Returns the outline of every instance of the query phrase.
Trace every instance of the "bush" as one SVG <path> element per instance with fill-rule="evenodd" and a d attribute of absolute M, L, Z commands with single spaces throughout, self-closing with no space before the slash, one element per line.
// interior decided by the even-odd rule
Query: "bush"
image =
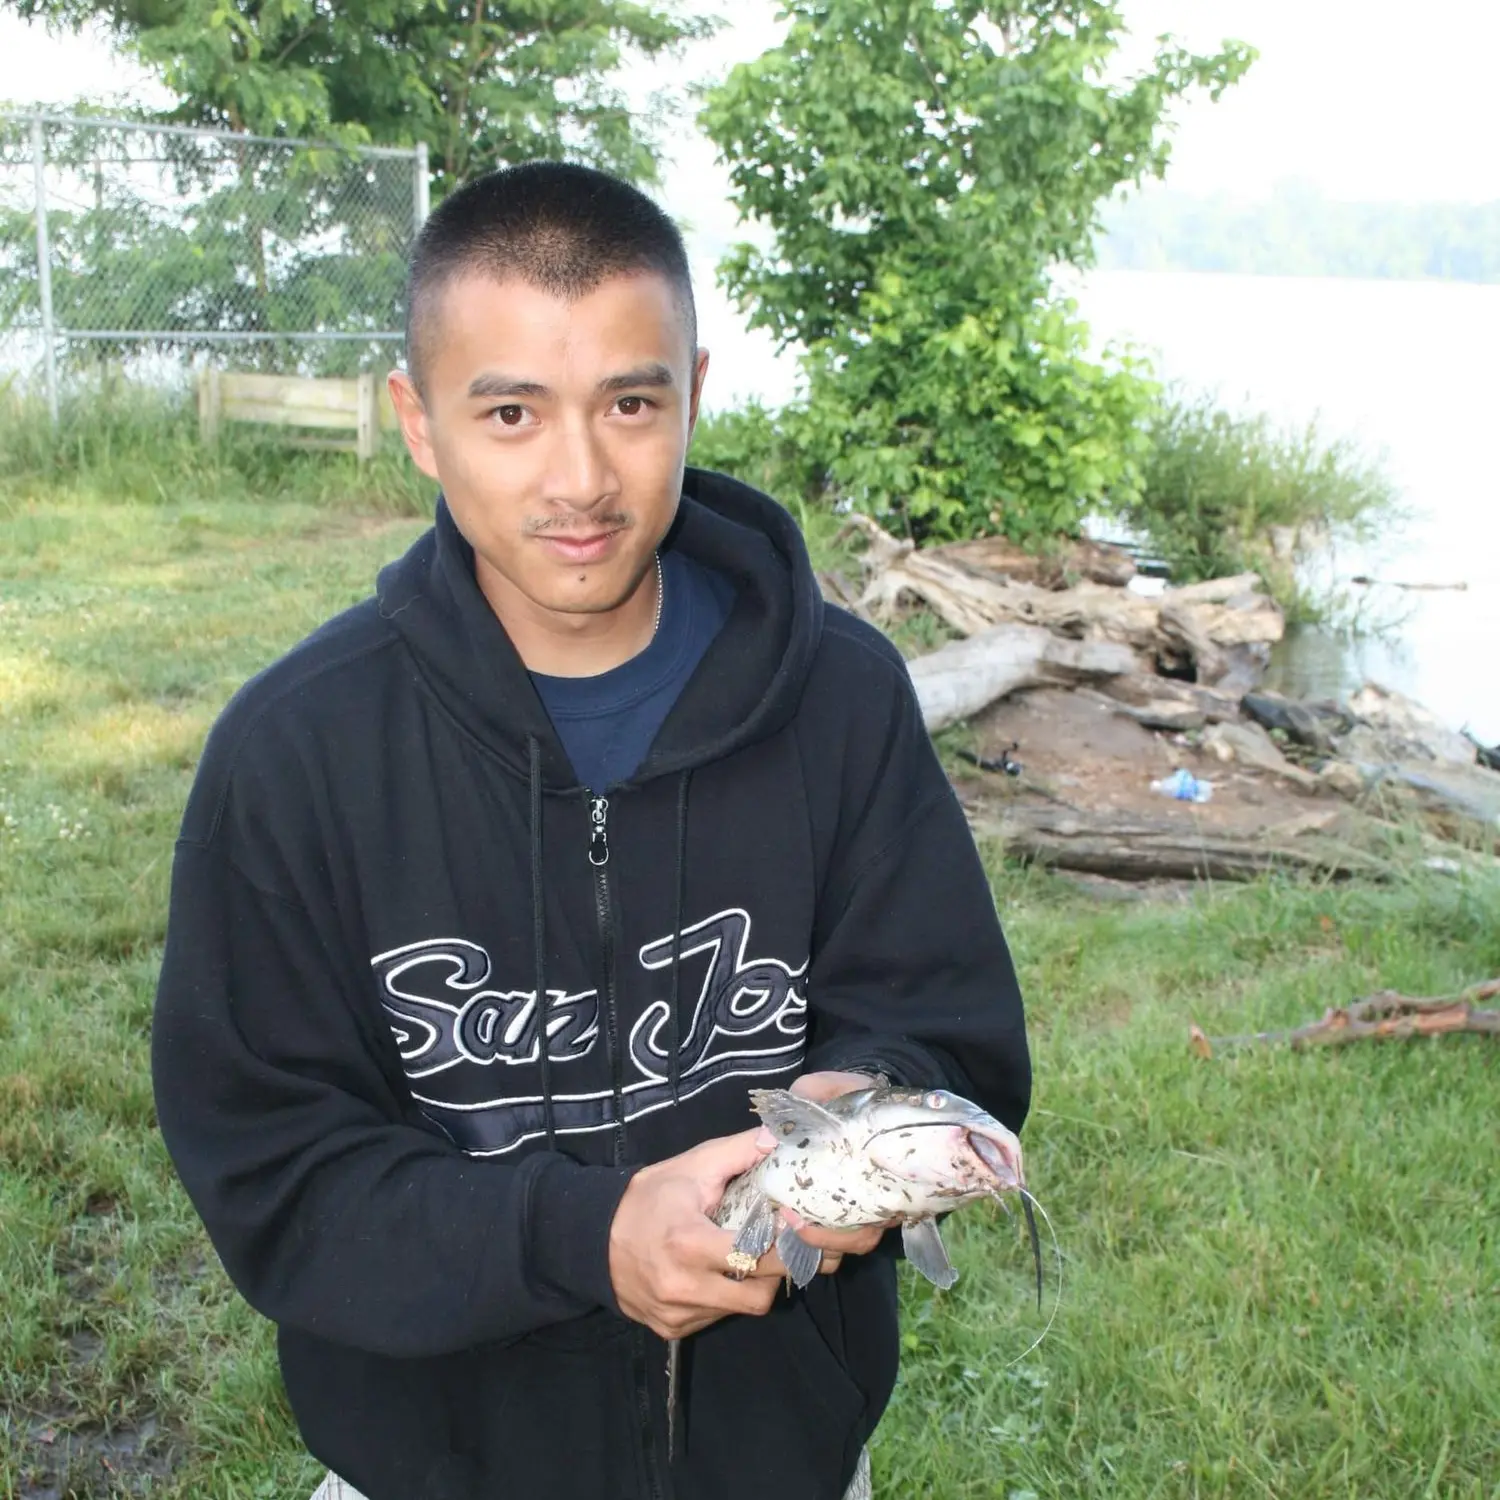
<path fill-rule="evenodd" d="M 687 458 L 691 464 L 739 479 L 791 506 L 819 499 L 827 483 L 826 468 L 808 455 L 799 444 L 804 413 L 793 406 L 772 413 L 756 400 L 743 407 L 700 417 Z"/>
<path fill-rule="evenodd" d="M 1278 429 L 1266 415 L 1237 416 L 1218 407 L 1211 397 L 1172 395 L 1161 403 L 1150 420 L 1139 495 L 1116 498 L 1110 511 L 1136 530 L 1170 566 L 1174 581 L 1183 583 L 1249 571 L 1258 572 L 1292 619 L 1326 619 L 1340 612 L 1329 587 L 1315 588 L 1308 582 L 1308 564 L 1334 544 L 1367 542 L 1400 516 L 1395 488 L 1386 473 L 1346 440 L 1325 441 L 1314 421 L 1299 429 Z"/>
<path fill-rule="evenodd" d="M 781 347 L 799 346 L 807 393 L 795 436 L 797 449 L 827 470 L 841 500 L 919 542 L 1001 531 L 1026 546 L 1076 534 L 1085 516 L 1138 481 L 1134 450 L 1154 391 L 1126 361 L 1092 359 L 1074 306 L 1052 288 L 1055 267 L 1089 265 L 1098 210 L 1120 187 L 1164 171 L 1169 152 L 1168 113 L 1177 101 L 1203 93 L 1215 98 L 1246 71 L 1254 52 L 1236 42 L 1199 56 L 1163 37 L 1151 57 L 1120 66 L 1125 27 L 1120 0 L 902 0 L 784 0 L 784 39 L 706 91 L 700 120 L 728 170 L 736 209 L 762 231 L 760 243 L 736 245 L 719 265 L 719 281 L 754 327 L 768 330 Z"/>
<path fill-rule="evenodd" d="M 1068 300 L 1036 298 L 1022 321 L 1001 307 L 962 315 L 953 327 L 934 320 L 937 291 L 920 276 L 909 283 L 893 277 L 863 303 L 872 308 L 870 340 L 825 340 L 803 360 L 811 395 L 800 425 L 802 445 L 826 464 L 839 496 L 890 531 L 924 544 L 999 533 L 1036 551 L 1078 534 L 1085 518 L 1112 496 L 1133 496 L 1139 484 L 1142 428 L 1157 391 L 1136 363 L 1111 357 L 1100 363 L 1085 358 L 1086 331 Z"/>

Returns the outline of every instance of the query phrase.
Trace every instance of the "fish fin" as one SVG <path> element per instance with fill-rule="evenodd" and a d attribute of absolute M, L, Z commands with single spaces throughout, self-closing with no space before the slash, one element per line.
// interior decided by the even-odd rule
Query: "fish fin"
<path fill-rule="evenodd" d="M 950 1262 L 934 1217 L 903 1224 L 903 1245 L 907 1259 L 925 1278 L 941 1289 L 948 1289 L 956 1283 L 959 1275 Z"/>
<path fill-rule="evenodd" d="M 789 1225 L 784 1225 L 776 1240 L 778 1252 L 789 1276 L 799 1289 L 807 1286 L 818 1272 L 822 1258 L 822 1252 L 805 1241 Z"/>
<path fill-rule="evenodd" d="M 746 1218 L 739 1229 L 733 1244 L 731 1253 L 746 1256 L 752 1262 L 757 1262 L 770 1248 L 775 1238 L 775 1210 L 763 1194 L 757 1193 L 751 1198 Z M 748 1266 L 743 1274 L 748 1275 L 753 1266 Z M 734 1279 L 744 1279 L 739 1274 Z"/>
<path fill-rule="evenodd" d="M 750 1090 L 749 1096 L 752 1107 L 760 1116 L 764 1124 L 778 1137 L 815 1135 L 825 1139 L 830 1133 L 843 1134 L 844 1122 L 817 1102 L 794 1095 L 787 1090 Z"/>
<path fill-rule="evenodd" d="M 880 1075 L 867 1085 L 856 1090 L 837 1096 L 829 1102 L 830 1112 L 846 1119 L 859 1113 L 889 1091 L 890 1085 L 884 1075 Z"/>

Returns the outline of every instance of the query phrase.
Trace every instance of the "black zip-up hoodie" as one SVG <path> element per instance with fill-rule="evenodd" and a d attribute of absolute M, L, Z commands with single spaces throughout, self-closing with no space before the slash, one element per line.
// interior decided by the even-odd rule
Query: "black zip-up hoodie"
<path fill-rule="evenodd" d="M 737 589 L 730 615 L 632 780 L 596 801 L 578 783 L 522 664 L 475 583 L 472 554 L 440 500 L 434 528 L 380 575 L 377 596 L 333 620 L 236 694 L 208 740 L 178 842 L 152 1053 L 160 1125 L 179 1172 L 235 1285 L 279 1330 L 280 1361 L 291 1403 L 312 1453 L 374 1500 L 762 1500 L 837 1500 L 889 1396 L 898 1360 L 892 1257 L 854 1257 L 762 1318 L 726 1318 L 685 1346 L 684 1438 L 674 1461 L 666 1454 L 664 1344 L 618 1311 L 607 1266 L 610 1221 L 634 1168 L 751 1125 L 747 1088 L 785 1085 L 803 1071 L 849 1067 L 958 1090 L 1019 1129 L 1030 1097 L 1022 1002 L 986 881 L 958 804 L 936 760 L 900 657 L 878 632 L 822 602 L 798 531 L 782 507 L 730 479 L 690 469 L 669 544 L 724 574 Z"/>

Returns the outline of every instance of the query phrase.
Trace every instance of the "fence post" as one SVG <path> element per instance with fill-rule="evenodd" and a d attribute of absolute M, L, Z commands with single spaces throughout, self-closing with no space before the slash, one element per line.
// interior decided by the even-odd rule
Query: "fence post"
<path fill-rule="evenodd" d="M 373 372 L 366 371 L 358 374 L 356 388 L 356 451 L 358 462 L 363 463 L 375 456 L 379 439 L 379 418 L 377 378 Z"/>
<path fill-rule="evenodd" d="M 200 441 L 205 447 L 213 447 L 217 444 L 222 403 L 220 372 L 216 365 L 209 364 L 199 373 L 198 406 Z"/>
<path fill-rule="evenodd" d="M 430 180 L 428 144 L 421 140 L 414 148 L 414 230 L 419 233 L 430 211 Z"/>
<path fill-rule="evenodd" d="M 54 318 L 52 296 L 45 173 L 45 143 L 42 119 L 34 115 L 31 124 L 31 141 L 33 160 L 35 192 L 36 237 L 39 279 L 38 283 L 44 355 L 45 386 L 51 424 L 56 427 L 59 417 L 58 393 L 54 341 Z"/>

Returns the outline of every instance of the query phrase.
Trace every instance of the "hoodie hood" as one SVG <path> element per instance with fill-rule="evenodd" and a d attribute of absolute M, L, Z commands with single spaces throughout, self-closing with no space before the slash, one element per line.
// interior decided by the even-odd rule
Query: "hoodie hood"
<path fill-rule="evenodd" d="M 724 475 L 688 468 L 677 515 L 664 543 L 731 580 L 737 593 L 729 617 L 679 698 L 630 785 L 691 769 L 775 734 L 792 720 L 821 638 L 824 604 L 800 533 L 789 513 L 771 498 Z M 522 778 L 532 776 L 532 741 L 540 746 L 540 779 L 549 791 L 577 789 L 578 781 L 513 643 L 477 585 L 473 552 L 439 496 L 434 527 L 378 576 L 379 611 L 403 639 L 422 678 L 453 718 Z"/>

